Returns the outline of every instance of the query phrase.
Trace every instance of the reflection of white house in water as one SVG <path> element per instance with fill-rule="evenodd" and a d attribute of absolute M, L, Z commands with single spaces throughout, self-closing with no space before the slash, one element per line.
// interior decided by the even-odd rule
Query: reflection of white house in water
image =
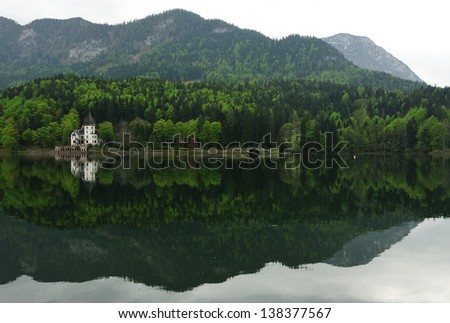
<path fill-rule="evenodd" d="M 83 158 L 77 159 L 73 158 L 71 161 L 71 172 L 73 176 L 80 177 L 84 182 L 88 182 L 93 183 L 96 181 L 96 174 L 98 170 L 99 166 L 99 161 L 95 160 L 88 160 L 87 158 Z"/>

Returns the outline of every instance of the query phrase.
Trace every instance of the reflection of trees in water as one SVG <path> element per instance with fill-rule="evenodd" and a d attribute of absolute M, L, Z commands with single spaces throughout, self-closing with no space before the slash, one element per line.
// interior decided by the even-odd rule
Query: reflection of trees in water
<path fill-rule="evenodd" d="M 229 170 L 183 170 L 171 169 L 159 171 L 132 169 L 111 171 L 100 168 L 97 174 L 98 183 L 90 193 L 80 187 L 80 179 L 71 175 L 69 163 L 50 160 L 4 159 L 0 166 L 1 207 L 6 214 L 25 219 L 33 224 L 0 215 L 0 255 L 2 259 L 0 282 L 4 283 L 26 273 L 41 281 L 84 281 L 107 276 L 117 276 L 172 290 L 184 290 L 209 282 L 220 282 L 240 273 L 257 271 L 269 262 L 279 262 L 292 267 L 324 261 L 343 266 L 365 264 L 408 234 L 412 224 L 427 217 L 440 215 L 447 210 L 450 190 L 448 161 L 440 159 L 422 159 L 382 158 L 373 156 L 369 158 L 359 158 L 344 170 L 266 169 L 260 168 L 253 171 Z M 68 230 L 58 230 L 53 227 L 72 228 Z"/>
<path fill-rule="evenodd" d="M 365 231 L 378 229 L 381 225 L 372 221 L 368 223 L 347 221 L 284 224 L 275 226 L 262 223 L 213 225 L 195 224 L 161 225 L 151 228 L 134 228 L 127 226 L 104 226 L 97 228 L 58 230 L 45 226 L 35 226 L 24 221 L 0 215 L 0 255 L 2 262 L 0 269 L 0 283 L 6 283 L 15 279 L 21 275 L 29 275 L 38 281 L 49 282 L 61 281 L 80 282 L 105 277 L 122 277 L 151 286 L 160 286 L 168 290 L 183 291 L 207 283 L 217 283 L 239 274 L 257 272 L 268 263 L 278 262 L 291 267 L 300 267 L 306 264 L 321 262 L 336 256 L 348 242 L 365 236 Z M 378 253 L 365 253 L 358 250 L 346 253 L 348 265 L 358 265 L 358 259 L 365 263 L 371 260 Z M 373 250 L 381 252 L 403 237 L 397 233 L 394 240 L 388 235 L 380 235 L 374 240 L 384 248 Z M 410 232 L 396 225 L 398 233 Z M 345 260 L 339 259 L 338 265 L 346 265 Z"/>
<path fill-rule="evenodd" d="M 317 170 L 297 169 L 270 170 L 261 168 L 251 171 L 245 170 L 171 169 L 163 170 L 137 169 L 99 170 L 96 174 L 98 185 L 90 192 L 80 189 L 80 179 L 71 175 L 69 163 L 44 159 L 38 160 L 6 159 L 0 164 L 1 206 L 8 214 L 15 215 L 36 223 L 73 227 L 113 223 L 123 223 L 140 226 L 146 226 L 184 221 L 199 221 L 203 223 L 218 223 L 227 222 L 246 223 L 253 222 L 288 223 L 293 221 L 328 220 L 359 217 L 376 216 L 387 213 L 402 215 L 414 209 L 413 214 L 441 214 L 447 207 L 450 191 L 448 159 L 412 159 L 372 156 L 352 161 L 349 169 L 321 169 Z M 400 223 L 408 219 L 401 219 Z"/>

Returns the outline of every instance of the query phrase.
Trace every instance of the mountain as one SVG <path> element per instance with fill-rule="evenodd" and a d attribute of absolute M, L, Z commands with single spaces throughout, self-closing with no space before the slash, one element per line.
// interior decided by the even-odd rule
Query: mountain
<path fill-rule="evenodd" d="M 343 54 L 347 59 L 359 67 L 375 71 L 379 71 L 391 74 L 397 77 L 415 82 L 423 82 L 408 66 L 394 56 L 375 44 L 372 40 L 366 37 L 350 35 L 350 34 L 341 33 L 324 39 L 323 40 L 330 44 Z"/>
<path fill-rule="evenodd" d="M 302 79 L 313 79 L 358 85 L 366 85 L 387 88 L 409 88 L 417 86 L 413 83 L 398 79 L 387 74 L 363 70 L 350 63 L 340 52 L 322 40 L 309 37 L 292 36 L 279 40 L 274 40 L 254 31 L 241 29 L 219 20 L 206 20 L 196 14 L 182 10 L 173 10 L 124 24 L 114 25 L 94 24 L 79 18 L 65 20 L 43 19 L 34 21 L 24 26 L 0 17 L 0 88 L 22 81 L 66 72 L 123 79 L 131 76 L 144 75 L 177 81 L 212 80 L 231 81 L 239 80 Z"/>
<path fill-rule="evenodd" d="M 410 234 L 411 230 L 418 226 L 420 222 L 418 221 L 410 221 L 397 226 L 393 226 L 387 229 L 375 231 L 360 235 L 348 242 L 332 257 L 323 262 L 334 266 L 349 267 L 363 265 L 367 264 L 397 243 L 401 241 Z"/>

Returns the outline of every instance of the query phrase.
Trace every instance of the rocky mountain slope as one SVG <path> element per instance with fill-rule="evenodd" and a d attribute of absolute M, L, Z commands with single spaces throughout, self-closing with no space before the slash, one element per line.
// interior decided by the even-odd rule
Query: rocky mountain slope
<path fill-rule="evenodd" d="M 350 61 L 359 67 L 375 71 L 379 71 L 388 73 L 403 79 L 410 80 L 414 82 L 423 82 L 408 66 L 381 47 L 376 45 L 370 38 L 341 33 L 324 39 L 322 39 L 338 50 Z"/>
<path fill-rule="evenodd" d="M 322 40 L 310 37 L 290 36 L 281 40 L 273 40 L 255 31 L 243 30 L 219 20 L 206 20 L 196 14 L 182 10 L 172 10 L 161 14 L 150 16 L 144 19 L 120 25 L 104 25 L 91 23 L 80 18 L 65 20 L 44 19 L 34 21 L 27 25 L 22 26 L 8 19 L 0 18 L 0 88 L 17 82 L 67 72 L 73 72 L 78 74 L 120 78 L 139 75 L 147 75 L 176 81 L 215 80 L 225 81 L 248 80 L 264 81 L 272 79 L 314 79 L 359 85 L 366 85 L 387 88 L 407 88 L 415 85 L 386 74 L 362 70 L 351 63 L 337 50 Z"/>

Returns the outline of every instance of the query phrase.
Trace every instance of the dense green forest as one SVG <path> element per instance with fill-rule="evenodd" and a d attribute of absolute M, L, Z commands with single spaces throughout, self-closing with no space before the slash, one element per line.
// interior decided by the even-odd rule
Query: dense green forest
<path fill-rule="evenodd" d="M 421 84 L 397 78 L 389 74 L 364 70 L 349 62 L 339 51 L 320 39 L 295 35 L 280 39 L 271 39 L 255 31 L 241 29 L 220 20 L 207 20 L 193 13 L 182 10 L 172 10 L 161 14 L 150 16 L 144 19 L 117 25 L 94 24 L 80 18 L 64 20 L 44 19 L 34 21 L 24 27 L 13 21 L 0 17 L 0 89 L 15 83 L 55 75 L 62 72 L 72 72 L 76 74 L 121 79 L 134 76 L 143 75 L 174 81 L 220 81 L 233 82 L 249 80 L 263 81 L 277 79 L 291 80 L 304 79 L 313 79 L 360 85 L 375 86 L 386 89 L 413 89 Z"/>
<path fill-rule="evenodd" d="M 390 91 L 372 87 L 360 87 L 315 81 L 273 81 L 261 83 L 253 82 L 190 82 L 186 83 L 163 81 L 140 77 L 119 81 L 114 81 L 97 78 L 84 78 L 71 75 L 63 75 L 45 79 L 40 79 L 2 91 L 0 97 L 0 112 L 1 144 L 5 149 L 14 150 L 32 146 L 51 147 L 68 143 L 70 132 L 79 127 L 83 119 L 90 111 L 99 125 L 99 134 L 104 140 L 121 139 L 123 132 L 133 133 L 133 139 L 143 142 L 169 140 L 178 132 L 183 137 L 193 133 L 203 142 L 212 141 L 223 143 L 255 141 L 260 142 L 265 134 L 271 133 L 278 142 L 294 141 L 297 146 L 308 141 L 322 141 L 324 132 L 332 132 L 340 140 L 349 141 L 352 151 L 383 152 L 426 151 L 447 149 L 450 132 L 450 88 L 425 87 L 409 92 L 398 90 Z"/>

